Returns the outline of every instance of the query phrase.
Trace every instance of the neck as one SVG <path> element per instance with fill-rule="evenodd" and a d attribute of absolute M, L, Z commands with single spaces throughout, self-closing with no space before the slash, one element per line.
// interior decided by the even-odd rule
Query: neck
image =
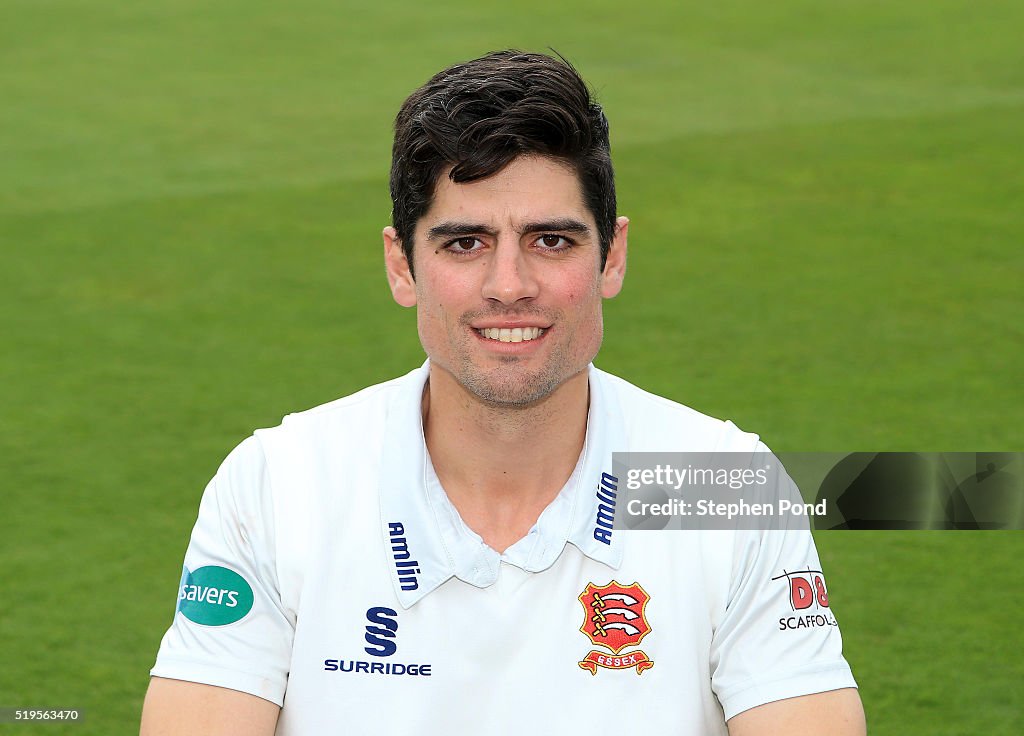
<path fill-rule="evenodd" d="M 527 534 L 545 507 L 555 498 L 571 474 L 581 453 L 586 433 L 589 395 L 587 370 L 567 380 L 545 399 L 525 407 L 501 407 L 485 404 L 465 390 L 450 373 L 432 364 L 423 402 L 424 435 L 436 473 L 449 498 L 467 525 L 481 536 L 488 545 L 500 552 Z"/>

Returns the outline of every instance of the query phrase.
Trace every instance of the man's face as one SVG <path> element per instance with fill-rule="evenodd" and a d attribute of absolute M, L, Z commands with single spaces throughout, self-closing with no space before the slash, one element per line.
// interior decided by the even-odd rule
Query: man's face
<path fill-rule="evenodd" d="M 452 183 L 445 172 L 440 176 L 430 210 L 418 221 L 414 234 L 414 281 L 392 228 L 384 229 L 386 258 L 394 299 L 404 306 L 417 305 L 418 335 L 435 371 L 443 371 L 473 396 L 488 405 L 525 406 L 546 398 L 567 380 L 581 373 L 597 353 L 602 340 L 602 299 L 618 294 L 625 268 L 627 218 L 618 218 L 613 244 L 602 272 L 596 223 L 584 203 L 578 178 L 573 169 L 549 157 L 520 157 L 491 178 L 463 184 Z"/>

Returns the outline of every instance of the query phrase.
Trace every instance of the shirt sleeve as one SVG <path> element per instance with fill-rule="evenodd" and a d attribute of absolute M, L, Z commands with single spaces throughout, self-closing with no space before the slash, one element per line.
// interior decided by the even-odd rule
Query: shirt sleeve
<path fill-rule="evenodd" d="M 186 552 L 173 623 L 164 636 L 151 675 L 214 685 L 249 693 L 282 705 L 286 687 L 296 616 L 282 604 L 276 566 L 273 503 L 265 458 L 257 438 L 249 437 L 228 456 L 204 492 L 197 520 Z"/>
<path fill-rule="evenodd" d="M 796 523 L 784 521 L 774 529 L 736 532 L 731 585 L 724 614 L 714 632 L 711 649 L 712 686 L 728 719 L 752 707 L 787 698 L 857 686 L 849 666 L 842 654 L 842 638 L 830 604 L 824 573 L 805 516 Z M 778 495 L 792 497 L 797 493 L 787 475 L 779 482 L 791 484 Z"/>

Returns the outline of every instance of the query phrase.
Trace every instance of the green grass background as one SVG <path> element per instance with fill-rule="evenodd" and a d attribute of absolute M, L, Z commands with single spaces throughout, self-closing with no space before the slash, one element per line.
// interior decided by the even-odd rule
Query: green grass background
<path fill-rule="evenodd" d="M 777 450 L 1023 450 L 1021 366 L 1024 212 L 1024 5 L 1006 0 L 699 2 L 525 2 L 492 8 L 468 1 L 364 3 L 165 0 L 147 3 L 4 0 L 0 6 L 0 580 L 0 706 L 85 707 L 88 721 L 73 727 L 0 726 L 0 732 L 133 733 L 159 638 L 171 621 L 181 560 L 202 489 L 226 452 L 256 427 L 407 370 L 422 359 L 411 314 L 391 304 L 383 276 L 379 230 L 389 219 L 387 188 L 391 119 L 405 95 L 440 67 L 498 47 L 556 48 L 575 62 L 597 91 L 611 119 L 622 212 L 633 219 L 626 291 L 606 308 L 607 339 L 598 364 L 647 388 L 758 432 Z M 1015 734 L 1024 731 L 1021 613 L 1024 603 L 1024 537 L 1015 532 L 832 533 L 818 535 L 833 604 L 875 734 Z"/>

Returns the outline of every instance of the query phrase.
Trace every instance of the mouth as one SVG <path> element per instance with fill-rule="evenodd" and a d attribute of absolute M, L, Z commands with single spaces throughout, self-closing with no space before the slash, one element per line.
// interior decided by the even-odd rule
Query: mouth
<path fill-rule="evenodd" d="M 483 338 L 503 343 L 513 343 L 526 342 L 538 339 L 546 333 L 547 329 L 536 327 L 519 327 L 515 328 L 485 328 L 475 329 L 475 332 Z"/>

